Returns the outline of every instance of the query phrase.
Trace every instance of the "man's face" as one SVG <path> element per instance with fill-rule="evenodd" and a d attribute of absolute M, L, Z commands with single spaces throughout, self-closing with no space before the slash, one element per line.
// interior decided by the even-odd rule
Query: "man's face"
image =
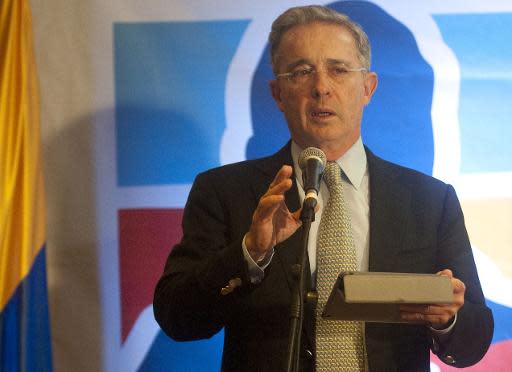
<path fill-rule="evenodd" d="M 270 83 L 273 96 L 287 120 L 292 139 L 301 147 L 315 146 L 325 151 L 328 159 L 333 160 L 342 155 L 360 136 L 363 108 L 369 102 L 377 84 L 376 74 L 362 71 L 345 71 L 362 67 L 355 42 L 350 31 L 338 25 L 316 22 L 311 24 L 296 26 L 285 33 L 277 51 L 277 74 L 301 71 L 314 71 L 305 77 L 300 74 L 294 77 L 279 77 Z"/>

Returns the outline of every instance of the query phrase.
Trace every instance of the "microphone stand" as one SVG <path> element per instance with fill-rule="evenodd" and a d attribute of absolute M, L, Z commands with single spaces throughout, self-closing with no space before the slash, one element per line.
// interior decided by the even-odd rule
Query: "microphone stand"
<path fill-rule="evenodd" d="M 318 200 L 311 198 L 307 198 L 304 200 L 300 218 L 302 222 L 303 233 L 302 238 L 302 255 L 300 263 L 292 266 L 293 285 L 292 292 L 292 298 L 290 310 L 290 324 L 287 366 L 286 372 L 299 372 L 300 351 L 304 313 L 304 303 L 306 272 L 307 274 L 306 266 L 307 262 L 309 233 L 311 225 L 315 218 L 315 208 Z"/>

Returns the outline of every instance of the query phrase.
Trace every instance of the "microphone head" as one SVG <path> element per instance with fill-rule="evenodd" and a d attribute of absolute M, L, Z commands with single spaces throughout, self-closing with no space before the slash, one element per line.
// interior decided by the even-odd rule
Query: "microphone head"
<path fill-rule="evenodd" d="M 308 147 L 301 152 L 298 161 L 299 165 L 301 169 L 305 169 L 307 164 L 308 160 L 313 159 L 317 159 L 322 165 L 322 172 L 325 167 L 327 162 L 326 157 L 323 151 L 317 148 L 313 147 Z"/>

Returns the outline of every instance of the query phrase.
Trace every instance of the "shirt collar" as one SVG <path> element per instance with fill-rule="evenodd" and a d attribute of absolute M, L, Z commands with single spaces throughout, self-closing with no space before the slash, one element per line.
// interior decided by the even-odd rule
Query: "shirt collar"
<path fill-rule="evenodd" d="M 360 136 L 348 151 L 339 158 L 336 161 L 341 168 L 351 184 L 357 189 L 361 186 L 362 180 L 367 169 L 367 158 L 362 141 Z M 294 169 L 297 175 L 297 178 L 302 186 L 302 172 L 298 164 L 298 159 L 303 149 L 292 140 L 291 151 L 294 165 Z"/>

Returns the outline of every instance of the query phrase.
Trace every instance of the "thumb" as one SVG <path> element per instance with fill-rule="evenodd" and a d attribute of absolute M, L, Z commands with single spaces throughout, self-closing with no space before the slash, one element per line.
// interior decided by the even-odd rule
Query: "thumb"
<path fill-rule="evenodd" d="M 444 270 L 437 272 L 436 275 L 446 276 L 450 278 L 453 278 L 453 274 L 451 270 L 447 269 L 444 269 Z"/>

